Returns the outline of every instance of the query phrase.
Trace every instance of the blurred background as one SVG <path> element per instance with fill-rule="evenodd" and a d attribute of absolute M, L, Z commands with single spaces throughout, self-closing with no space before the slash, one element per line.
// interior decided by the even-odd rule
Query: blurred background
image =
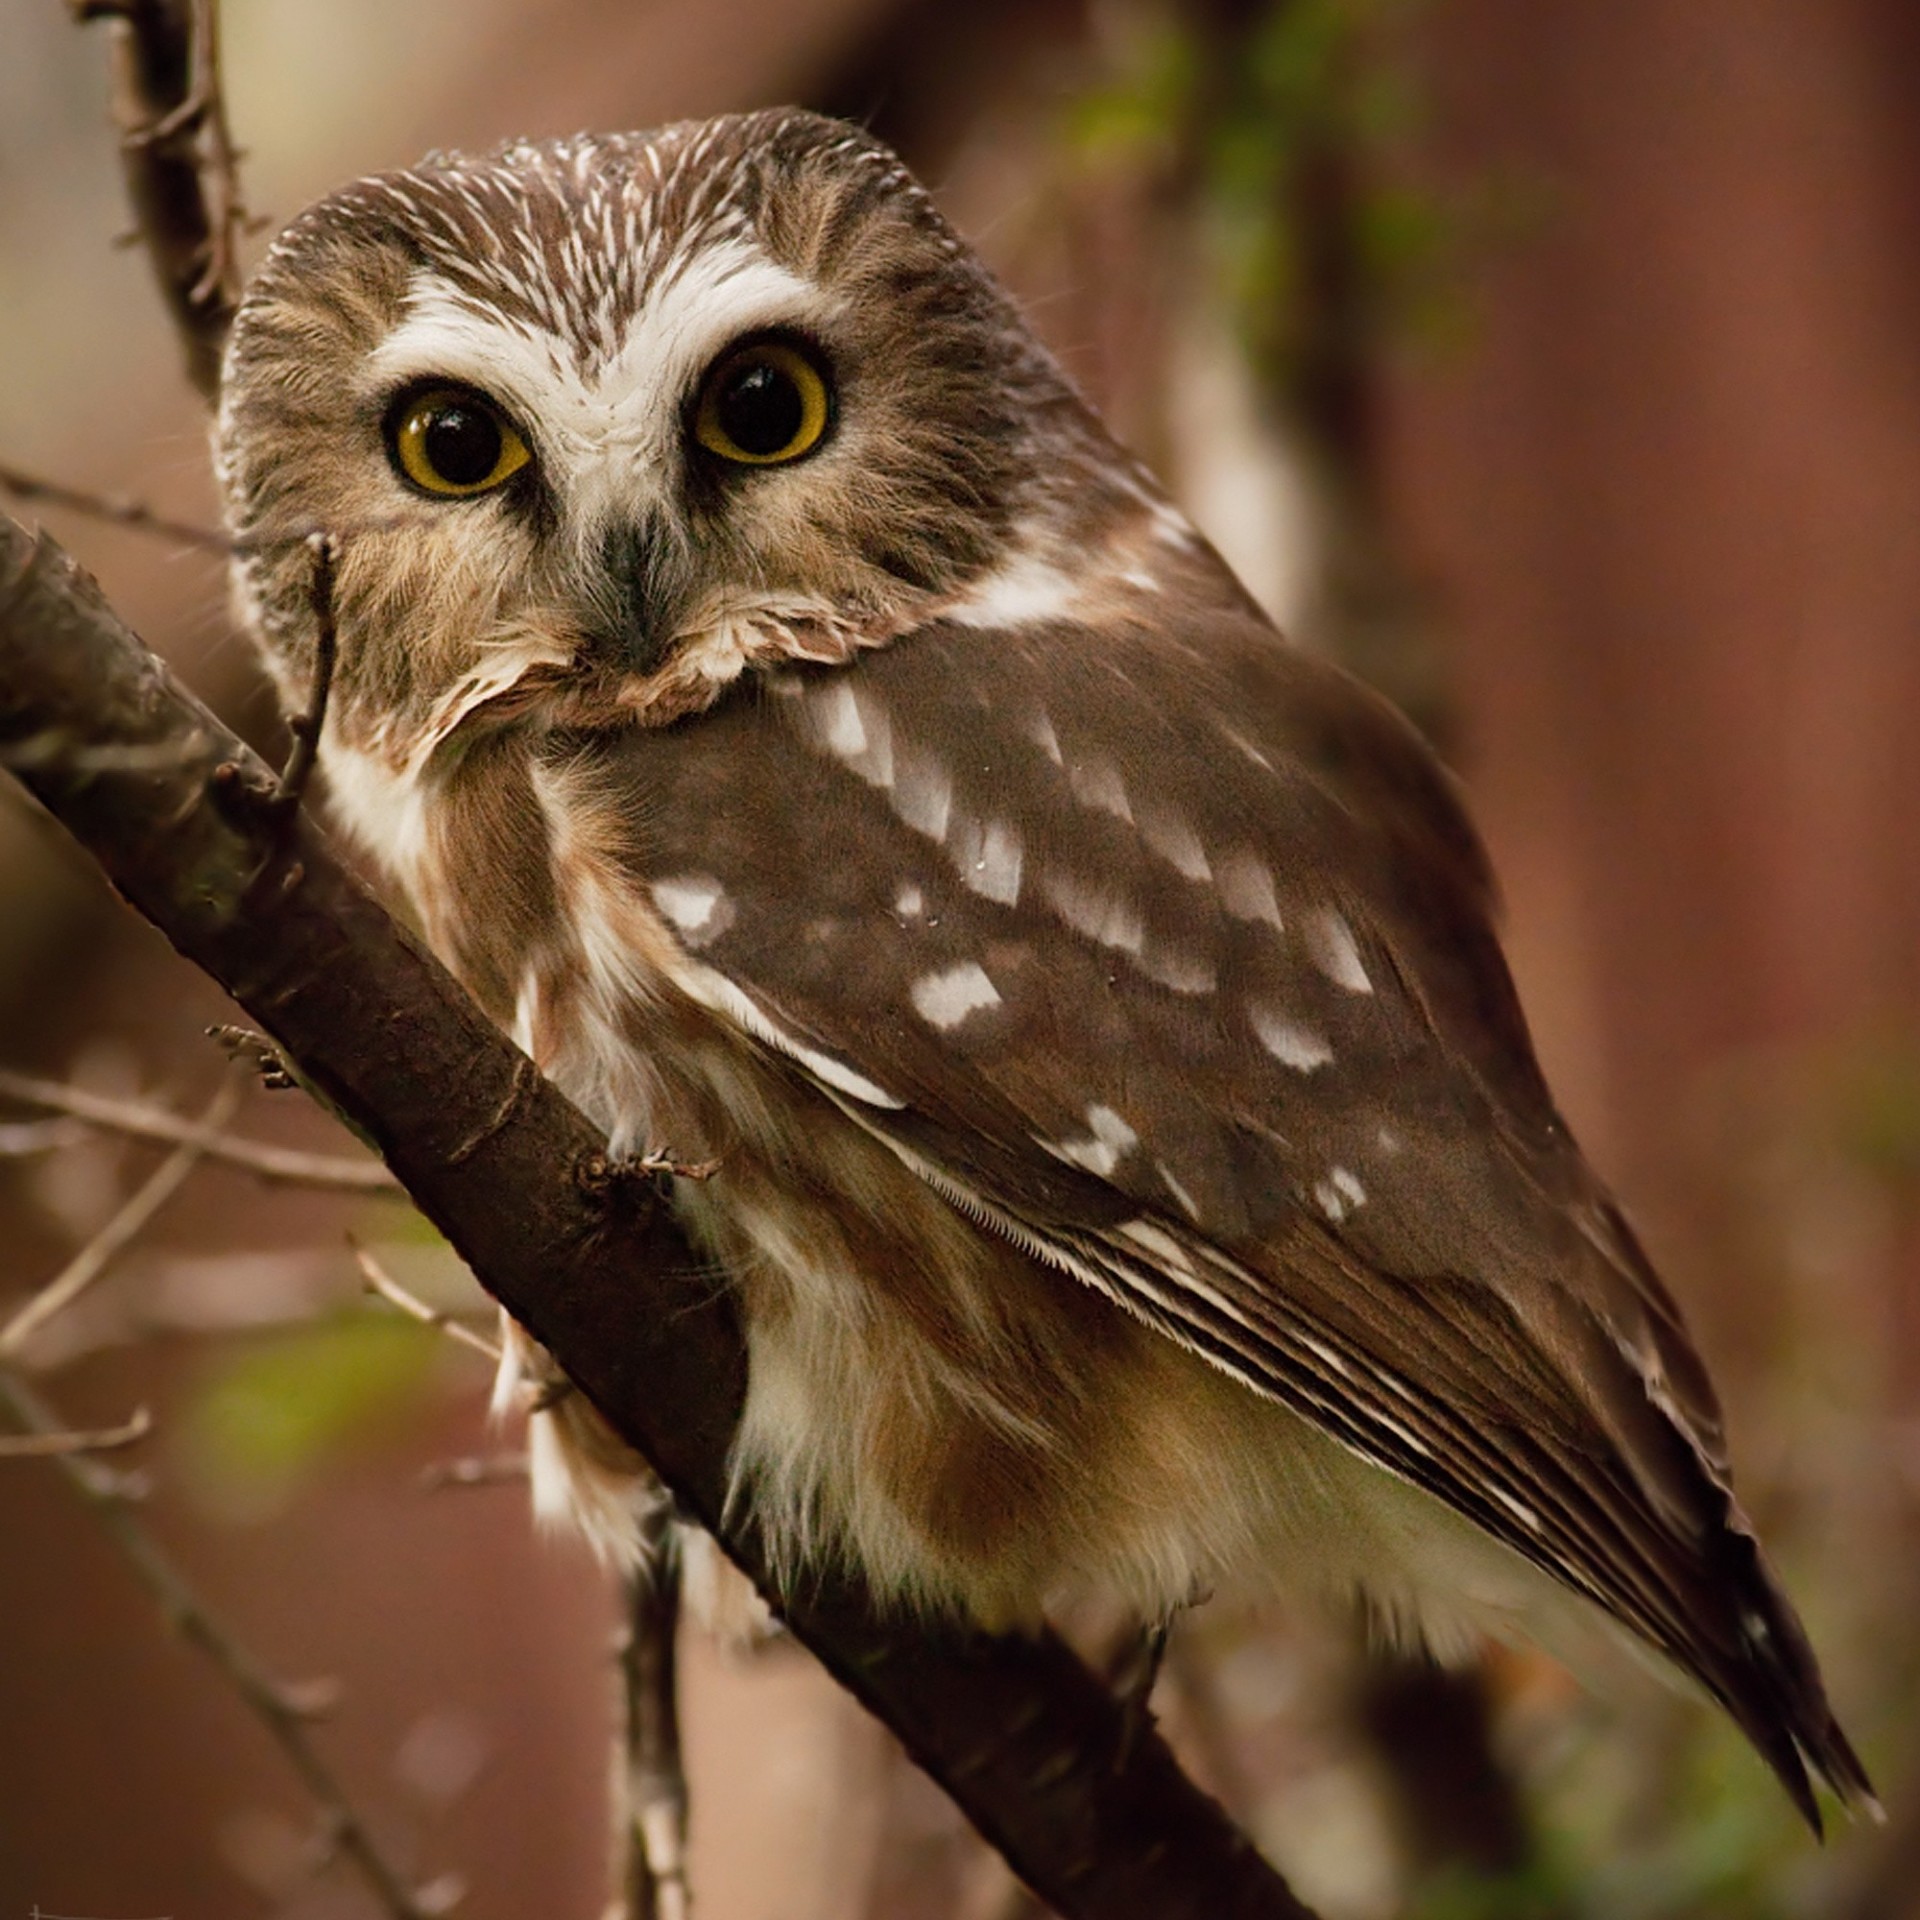
<path fill-rule="evenodd" d="M 1789 1579 L 1892 1818 L 1815 1849 L 1760 1766 L 1715 1715 L 1630 1674 L 1584 1692 L 1543 1658 L 1505 1653 L 1453 1680 L 1366 1659 L 1353 1636 L 1283 1618 L 1183 1620 L 1157 1701 L 1188 1761 L 1330 1920 L 1920 1915 L 1920 524 L 1920 12 L 1902 0 L 851 0 L 232 0 L 225 25 L 228 97 L 252 208 L 275 226 L 342 179 L 451 147 L 797 101 L 867 121 L 925 177 L 1082 383 L 1300 642 L 1341 656 L 1407 705 L 1463 775 L 1505 884 L 1509 946 L 1550 1079 L 1684 1302 L 1726 1397 L 1743 1490 Z M 535 1535 L 513 1480 L 432 1489 L 434 1466 L 516 1447 L 484 1426 L 485 1363 L 361 1294 L 349 1232 L 435 1300 L 460 1300 L 460 1277 L 400 1204 L 203 1169 L 23 1360 L 36 1388 L 75 1424 L 153 1407 L 139 1515 L 277 1676 L 339 1683 L 317 1738 L 395 1856 L 479 1920 L 597 1914 L 603 1902 L 615 1601 L 582 1551 Z M 163 1620 L 54 1469 L 0 1459 L 0 1915 L 359 1918 L 372 1900 L 316 1843 L 314 1811 L 254 1720 Z M 203 420 L 139 253 L 125 248 L 102 45 L 53 0 L 0 1 L 0 461 L 213 524 Z M 692 1633 L 684 1646 L 695 1890 L 702 1920 L 1009 1920 L 1031 1909 L 888 1739 L 790 1645 L 727 1655 Z M 9 785 L 0 784 L 0 1066 L 197 1112 L 223 1074 L 204 1027 L 233 1015 Z M 59 1270 L 153 1169 L 163 1150 L 0 1098 L 0 1315 Z M 226 716 L 270 747 L 277 723 L 206 555 L 48 512 L 127 617 Z M 298 1094 L 250 1093 L 238 1130 L 314 1151 L 354 1151 Z"/>

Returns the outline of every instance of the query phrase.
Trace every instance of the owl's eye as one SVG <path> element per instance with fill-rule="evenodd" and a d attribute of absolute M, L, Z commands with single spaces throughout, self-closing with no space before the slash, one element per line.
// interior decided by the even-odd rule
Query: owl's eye
<path fill-rule="evenodd" d="M 701 390 L 694 416 L 694 434 L 701 445 L 729 462 L 751 465 L 774 465 L 795 461 L 820 443 L 830 422 L 831 404 L 827 381 L 819 366 L 798 347 L 780 340 L 759 340 L 731 351 L 710 370 Z"/>
<path fill-rule="evenodd" d="M 426 389 L 405 397 L 389 418 L 388 429 L 391 456 L 402 475 L 424 491 L 442 497 L 464 497 L 495 489 L 528 463 L 531 454 L 520 434 L 492 402 L 470 389 L 450 386 Z"/>

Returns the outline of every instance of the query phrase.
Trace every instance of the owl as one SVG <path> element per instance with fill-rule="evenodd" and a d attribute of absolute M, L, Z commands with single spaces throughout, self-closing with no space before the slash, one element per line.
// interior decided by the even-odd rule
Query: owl
<path fill-rule="evenodd" d="M 678 1221 L 737 1298 L 750 1375 L 730 1468 L 786 1579 L 822 1562 L 854 1567 L 884 1606 L 1008 1627 L 1096 1591 L 1155 1621 L 1213 1591 L 1322 1597 L 1444 1653 L 1519 1632 L 1559 1645 L 1623 1631 L 1722 1703 L 1817 1825 L 1810 1773 L 1855 1803 L 1870 1797 L 1797 1620 L 1732 1493 L 1716 1398 L 1675 1305 L 1552 1104 L 1492 927 L 1488 865 L 1449 779 L 1405 720 L 1337 667 L 1288 645 L 1145 469 L 1120 448 L 897 158 L 860 130 L 794 110 L 430 159 L 347 187 L 308 211 L 271 247 L 232 328 L 216 435 L 240 609 L 291 704 L 303 699 L 317 645 L 305 534 L 333 533 L 338 660 L 320 756 L 333 809 L 473 996 L 625 1154 L 658 1149 L 713 1172 L 671 1181 Z M 536 1444 L 538 1493 L 618 1554 L 634 1538 L 636 1462 L 575 1396 L 553 1409 Z"/>

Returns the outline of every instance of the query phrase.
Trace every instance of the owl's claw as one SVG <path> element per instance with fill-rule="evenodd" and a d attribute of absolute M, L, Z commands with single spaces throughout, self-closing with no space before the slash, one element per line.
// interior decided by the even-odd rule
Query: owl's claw
<path fill-rule="evenodd" d="M 681 1161 L 666 1149 L 649 1149 L 630 1155 L 598 1153 L 587 1156 L 579 1165 L 577 1177 L 583 1188 L 596 1195 L 607 1195 L 636 1184 L 651 1185 L 663 1176 L 701 1181 L 709 1180 L 719 1171 L 721 1163 L 718 1159 L 696 1162 Z"/>

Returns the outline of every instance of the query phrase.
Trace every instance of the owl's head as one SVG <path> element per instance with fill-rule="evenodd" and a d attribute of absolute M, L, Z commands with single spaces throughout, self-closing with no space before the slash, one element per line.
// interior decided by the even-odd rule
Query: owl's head
<path fill-rule="evenodd" d="M 839 660 L 913 626 L 1017 549 L 1022 521 L 1100 433 L 1001 292 L 892 154 L 854 128 L 785 110 L 630 135 L 513 145 L 480 160 L 449 156 L 351 185 L 309 210 L 279 239 L 245 296 L 228 349 L 216 442 L 244 612 L 290 699 L 300 700 L 314 645 L 304 535 L 325 530 L 340 542 L 334 605 L 340 653 L 329 736 L 340 749 L 415 768 L 463 728 L 521 721 L 570 725 L 667 720 L 705 705 L 743 672 L 774 658 Z"/>

